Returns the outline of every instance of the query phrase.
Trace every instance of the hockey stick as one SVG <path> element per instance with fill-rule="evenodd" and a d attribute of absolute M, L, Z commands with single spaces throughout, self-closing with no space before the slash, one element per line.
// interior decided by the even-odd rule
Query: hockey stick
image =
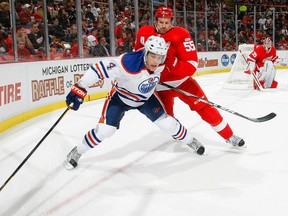
<path fill-rule="evenodd" d="M 200 101 L 213 106 L 222 110 L 226 111 L 235 115 L 241 117 L 250 121 L 259 123 L 262 122 L 268 121 L 272 119 L 276 116 L 276 113 L 272 112 L 269 114 L 262 117 L 256 118 L 251 118 L 243 115 L 239 113 L 229 109 L 217 104 L 210 101 L 197 96 L 182 90 L 165 83 L 159 82 L 160 85 L 167 87 L 185 95 L 196 99 L 199 101 Z"/>
<path fill-rule="evenodd" d="M 1 187 L 0 189 L 0 193 L 2 190 L 13 177 L 20 169 L 26 162 L 36 150 L 44 140 L 51 132 L 56 126 L 67 112 L 69 109 L 69 107 L 67 107 L 60 117 L 58 119 L 54 124 L 49 130 L 38 143 L 26 157 L 22 162 L 10 176 Z"/>
<path fill-rule="evenodd" d="M 259 90 L 263 92 L 267 91 L 271 91 L 271 89 L 267 89 L 263 88 L 258 78 L 254 72 L 252 71 L 251 71 L 253 78 Z M 239 51 L 241 54 L 243 58 L 247 64 L 247 69 L 249 65 L 249 64 L 246 57 L 244 55 L 240 49 Z"/>

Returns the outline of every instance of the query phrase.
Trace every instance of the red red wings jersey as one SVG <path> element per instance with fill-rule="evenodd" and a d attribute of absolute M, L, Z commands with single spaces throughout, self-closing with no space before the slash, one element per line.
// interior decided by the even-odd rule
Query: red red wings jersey
<path fill-rule="evenodd" d="M 198 57 L 196 49 L 193 41 L 188 31 L 181 27 L 174 27 L 169 31 L 165 34 L 161 34 L 157 33 L 154 26 L 144 26 L 139 29 L 137 36 L 136 43 L 134 49 L 137 50 L 144 46 L 145 41 L 152 35 L 161 37 L 165 39 L 169 46 L 167 57 L 165 63 L 167 67 L 161 74 L 161 80 L 162 82 L 166 81 L 170 81 L 181 80 L 188 76 L 192 76 L 196 72 L 198 64 Z"/>
<path fill-rule="evenodd" d="M 264 66 L 264 64 L 265 60 L 269 60 L 273 62 L 274 63 L 278 58 L 277 53 L 276 55 L 276 50 L 274 46 L 272 46 L 271 50 L 267 53 L 263 45 L 256 45 L 253 52 L 248 56 L 247 61 L 250 61 L 255 62 L 257 70 L 258 69 Z"/>

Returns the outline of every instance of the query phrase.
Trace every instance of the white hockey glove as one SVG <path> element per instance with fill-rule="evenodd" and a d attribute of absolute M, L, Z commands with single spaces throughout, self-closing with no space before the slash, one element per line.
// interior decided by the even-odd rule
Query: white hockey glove
<path fill-rule="evenodd" d="M 287 65 L 287 59 L 285 58 L 279 58 L 274 62 L 274 66 L 280 66 L 278 65 L 285 66 Z"/>

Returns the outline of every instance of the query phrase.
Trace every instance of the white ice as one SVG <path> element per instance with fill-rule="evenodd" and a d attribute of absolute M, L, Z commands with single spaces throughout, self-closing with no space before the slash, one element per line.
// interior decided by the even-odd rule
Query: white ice
<path fill-rule="evenodd" d="M 277 115 L 274 119 L 261 123 L 255 123 L 221 110 L 220 111 L 235 133 L 245 139 L 247 148 L 239 149 L 229 145 L 204 122 L 200 118 L 195 112 L 191 112 L 182 102 L 176 99 L 175 112 L 177 117 L 206 147 L 206 155 L 200 156 L 196 154 L 185 144 L 175 141 L 168 135 L 162 132 L 145 117 L 136 111 L 127 112 L 121 123 L 121 127 L 114 136 L 106 140 L 99 146 L 82 156 L 76 169 L 69 171 L 65 169 L 62 164 L 70 150 L 82 140 L 84 134 L 95 126 L 100 116 L 103 100 L 84 103 L 78 112 L 69 111 L 23 166 L 0 192 L 0 216 L 41 216 L 45 215 L 62 216 L 95 216 L 212 216 L 288 216 L 287 196 L 288 196 L 288 70 L 278 70 L 276 78 L 279 82 L 279 88 L 271 92 L 262 92 L 250 90 L 229 90 L 221 88 L 228 73 L 201 76 L 196 78 L 205 91 L 210 101 L 250 117 L 260 117 L 274 111 Z M 63 109 L 34 118 L 0 134 L 0 185 L 2 185 L 38 143 L 65 110 Z"/>

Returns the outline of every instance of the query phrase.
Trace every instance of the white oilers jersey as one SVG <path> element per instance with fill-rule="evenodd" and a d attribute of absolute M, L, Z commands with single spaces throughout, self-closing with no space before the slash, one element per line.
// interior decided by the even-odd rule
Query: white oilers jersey
<path fill-rule="evenodd" d="M 144 63 L 144 50 L 138 50 L 140 51 L 127 53 L 122 55 L 117 58 L 110 60 L 103 60 L 97 63 L 91 67 L 79 81 L 80 84 L 86 89 L 90 86 L 102 79 L 109 78 L 113 81 L 114 86 L 115 86 L 121 100 L 126 104 L 133 107 L 137 107 L 141 105 L 148 100 L 150 96 L 154 93 L 155 88 L 160 79 L 160 75 L 163 69 L 164 69 L 164 65 L 160 65 L 154 72 L 149 71 L 146 67 Z"/>

